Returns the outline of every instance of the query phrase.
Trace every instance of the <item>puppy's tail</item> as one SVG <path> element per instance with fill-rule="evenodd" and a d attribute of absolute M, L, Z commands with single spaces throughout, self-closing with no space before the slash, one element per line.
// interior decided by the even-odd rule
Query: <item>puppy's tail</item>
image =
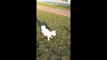
<path fill-rule="evenodd" d="M 54 30 L 50 33 L 54 36 L 56 36 L 56 31 Z"/>

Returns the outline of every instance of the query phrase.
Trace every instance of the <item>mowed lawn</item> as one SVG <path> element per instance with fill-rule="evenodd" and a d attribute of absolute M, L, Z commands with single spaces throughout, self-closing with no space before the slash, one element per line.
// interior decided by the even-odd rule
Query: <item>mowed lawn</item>
<path fill-rule="evenodd" d="M 64 5 L 52 4 L 53 3 L 49 4 L 51 3 L 41 2 L 37 2 L 37 5 L 47 6 L 48 7 L 61 9 L 68 10 L 70 10 L 70 6 L 66 5 L 68 6 Z"/>
<path fill-rule="evenodd" d="M 71 56 L 70 51 L 70 18 L 69 18 L 65 16 L 63 16 L 52 13 L 41 10 L 37 10 L 37 26 L 36 24 L 37 28 L 37 48 L 38 46 L 37 51 L 37 60 L 70 60 L 70 54 Z M 55 38 L 54 38 L 49 41 L 48 42 L 46 38 L 41 38 L 43 37 L 43 33 L 42 35 L 40 27 L 42 25 L 46 25 L 47 28 L 51 30 L 56 30 L 56 34 L 57 34 Z"/>

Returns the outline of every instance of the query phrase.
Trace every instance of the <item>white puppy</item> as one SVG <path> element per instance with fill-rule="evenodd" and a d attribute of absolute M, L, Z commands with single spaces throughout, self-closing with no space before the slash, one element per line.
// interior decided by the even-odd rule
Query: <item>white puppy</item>
<path fill-rule="evenodd" d="M 50 38 L 52 38 L 52 36 L 56 36 L 56 31 L 55 30 L 51 31 L 48 30 L 45 26 L 46 25 L 42 25 L 41 28 L 43 35 L 47 37 L 49 42 Z"/>

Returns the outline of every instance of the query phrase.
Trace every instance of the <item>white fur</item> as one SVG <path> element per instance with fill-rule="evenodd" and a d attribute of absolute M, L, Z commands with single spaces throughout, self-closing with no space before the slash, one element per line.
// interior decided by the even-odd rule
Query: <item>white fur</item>
<path fill-rule="evenodd" d="M 47 37 L 49 42 L 50 38 L 52 38 L 52 36 L 56 36 L 56 31 L 55 30 L 51 31 L 48 30 L 45 25 L 42 25 L 41 28 L 43 35 Z"/>

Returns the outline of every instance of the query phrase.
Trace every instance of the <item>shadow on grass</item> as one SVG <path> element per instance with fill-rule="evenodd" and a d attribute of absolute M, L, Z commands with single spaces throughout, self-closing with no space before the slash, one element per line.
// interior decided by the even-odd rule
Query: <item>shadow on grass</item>
<path fill-rule="evenodd" d="M 41 30 L 41 26 L 43 25 L 47 26 L 45 27 L 50 30 L 50 29 L 46 22 L 44 20 L 43 22 L 38 19 L 37 20 L 37 24 Z"/>
<path fill-rule="evenodd" d="M 67 27 L 63 26 L 64 29 L 69 33 L 70 33 L 70 31 Z"/>
<path fill-rule="evenodd" d="M 39 48 L 39 42 L 37 40 L 37 44 L 36 47 Z"/>

